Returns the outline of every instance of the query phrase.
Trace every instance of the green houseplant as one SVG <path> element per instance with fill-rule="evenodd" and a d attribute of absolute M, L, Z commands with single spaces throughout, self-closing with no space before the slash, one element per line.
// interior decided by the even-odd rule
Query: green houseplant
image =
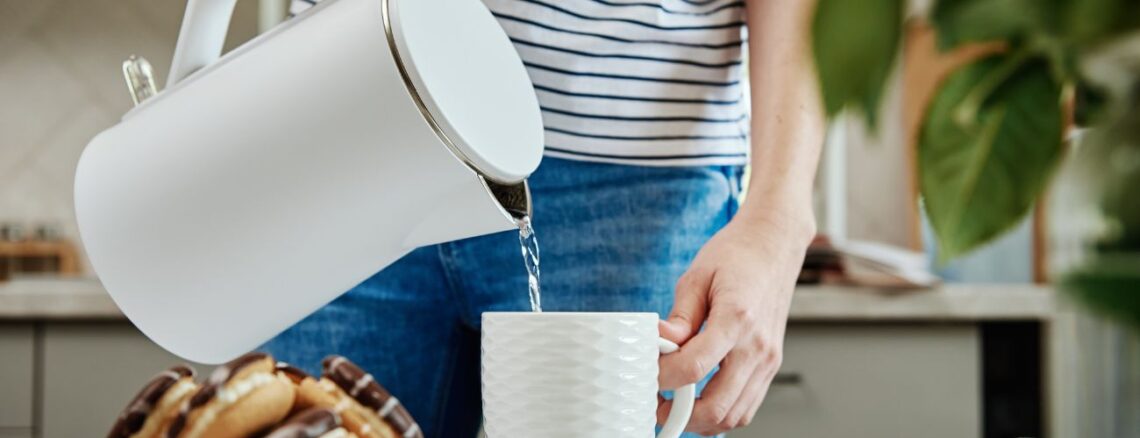
<path fill-rule="evenodd" d="M 1087 169 L 1085 181 L 1098 201 L 1098 211 L 1107 225 L 1093 246 L 1093 256 L 1061 281 L 1065 289 L 1094 308 L 1140 328 L 1140 200 L 1135 199 L 1140 186 L 1140 16 L 1133 0 L 936 0 L 929 15 L 941 50 L 952 50 L 964 44 L 998 42 L 1005 48 L 957 68 L 939 86 L 922 119 L 916 154 L 920 196 L 939 245 L 939 259 L 944 261 L 971 251 L 1003 234 L 1025 218 L 1046 188 L 1063 159 L 1077 160 Z M 813 47 L 826 110 L 831 116 L 847 108 L 860 112 L 873 128 L 882 93 L 901 47 L 904 0 L 819 0 L 813 27 Z M 1076 101 L 1075 122 L 1089 128 L 1078 152 L 1070 149 L 1064 140 L 1066 123 L 1064 103 Z"/>

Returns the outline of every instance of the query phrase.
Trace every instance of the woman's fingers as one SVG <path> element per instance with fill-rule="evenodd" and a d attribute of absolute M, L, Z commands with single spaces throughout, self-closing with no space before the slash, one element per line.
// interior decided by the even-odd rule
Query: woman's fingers
<path fill-rule="evenodd" d="M 658 405 L 656 413 L 657 419 L 657 425 L 663 425 L 668 418 L 668 416 L 671 411 L 673 404 L 672 400 L 667 400 L 659 394 L 658 397 Z"/>
<path fill-rule="evenodd" d="M 674 305 L 667 320 L 660 325 L 660 332 L 662 336 L 671 341 L 680 345 L 685 343 L 698 332 L 706 317 L 708 310 L 708 290 L 712 282 L 712 274 L 698 269 L 690 269 L 678 280 L 675 290 Z"/>
<path fill-rule="evenodd" d="M 762 360 L 741 360 L 734 351 L 726 358 L 721 369 L 705 388 L 701 397 L 697 402 L 687 430 L 706 435 L 712 435 L 749 425 L 765 398 L 778 368 Z M 673 402 L 658 395 L 657 424 L 664 424 L 672 407 Z M 726 414 L 720 415 L 724 408 L 716 404 L 735 397 Z M 740 377 L 747 374 L 747 378 L 742 381 Z M 736 374 L 735 370 L 746 370 Z"/>
<path fill-rule="evenodd" d="M 754 375 L 760 362 L 744 350 L 737 350 L 728 354 L 717 373 L 708 383 L 695 405 L 692 418 L 689 423 L 687 430 L 706 435 L 714 435 L 724 432 L 733 428 L 731 415 L 741 399 L 747 396 L 744 392 L 748 386 L 750 378 Z"/>
<path fill-rule="evenodd" d="M 741 335 L 749 323 L 746 318 L 741 318 L 735 307 L 726 304 L 719 306 L 714 306 L 710 312 L 708 323 L 705 329 L 684 344 L 678 352 L 662 356 L 660 361 L 661 367 L 659 382 L 661 389 L 674 389 L 685 384 L 697 382 L 703 378 L 735 348 Z"/>
<path fill-rule="evenodd" d="M 740 397 L 725 419 L 724 426 L 730 429 L 744 427 L 749 425 L 767 393 L 776 370 L 771 370 L 762 364 L 756 368 L 742 392 Z"/>

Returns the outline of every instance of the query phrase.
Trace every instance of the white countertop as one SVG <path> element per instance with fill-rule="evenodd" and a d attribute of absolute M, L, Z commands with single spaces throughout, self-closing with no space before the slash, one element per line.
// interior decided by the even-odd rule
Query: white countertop
<path fill-rule="evenodd" d="M 19 278 L 6 282 L 0 282 L 0 320 L 39 320 L 106 319 L 124 319 L 124 317 L 98 280 L 87 278 Z"/>
<path fill-rule="evenodd" d="M 1050 318 L 1055 312 L 1055 292 L 1051 286 L 1027 284 L 946 284 L 929 290 L 895 291 L 870 288 L 837 286 L 799 286 L 793 301 L 790 318 L 795 321 L 967 321 L 992 320 L 1041 320 Z"/>
<path fill-rule="evenodd" d="M 1055 296 L 1051 287 L 1025 284 L 951 284 L 928 290 L 891 291 L 869 288 L 834 286 L 802 286 L 797 289 L 790 315 L 791 321 L 956 321 L 1049 319 L 1054 312 Z M 0 284 L 0 320 L 55 320 L 122 319 L 123 316 L 97 280 L 91 279 L 18 279 Z"/>

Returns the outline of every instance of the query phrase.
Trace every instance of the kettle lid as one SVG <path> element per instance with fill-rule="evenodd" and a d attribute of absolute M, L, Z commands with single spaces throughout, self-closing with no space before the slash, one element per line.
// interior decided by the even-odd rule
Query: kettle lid
<path fill-rule="evenodd" d="M 472 168 L 493 180 L 510 183 L 521 181 L 536 169 L 541 159 L 544 142 L 541 114 L 535 92 L 522 62 L 509 39 L 496 20 L 480 0 L 383 0 L 385 27 L 397 66 L 410 92 L 428 121 L 452 151 Z"/>

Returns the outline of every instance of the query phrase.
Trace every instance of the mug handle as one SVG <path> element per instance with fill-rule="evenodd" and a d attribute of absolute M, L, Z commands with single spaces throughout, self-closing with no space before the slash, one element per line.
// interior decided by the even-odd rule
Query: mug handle
<path fill-rule="evenodd" d="M 688 384 L 674 390 L 673 405 L 666 421 L 662 426 L 657 438 L 679 438 L 690 419 L 695 402 L 695 384 Z M 663 338 L 658 338 L 658 343 L 660 354 L 667 354 L 675 352 L 679 350 L 679 346 L 676 344 Z"/>

